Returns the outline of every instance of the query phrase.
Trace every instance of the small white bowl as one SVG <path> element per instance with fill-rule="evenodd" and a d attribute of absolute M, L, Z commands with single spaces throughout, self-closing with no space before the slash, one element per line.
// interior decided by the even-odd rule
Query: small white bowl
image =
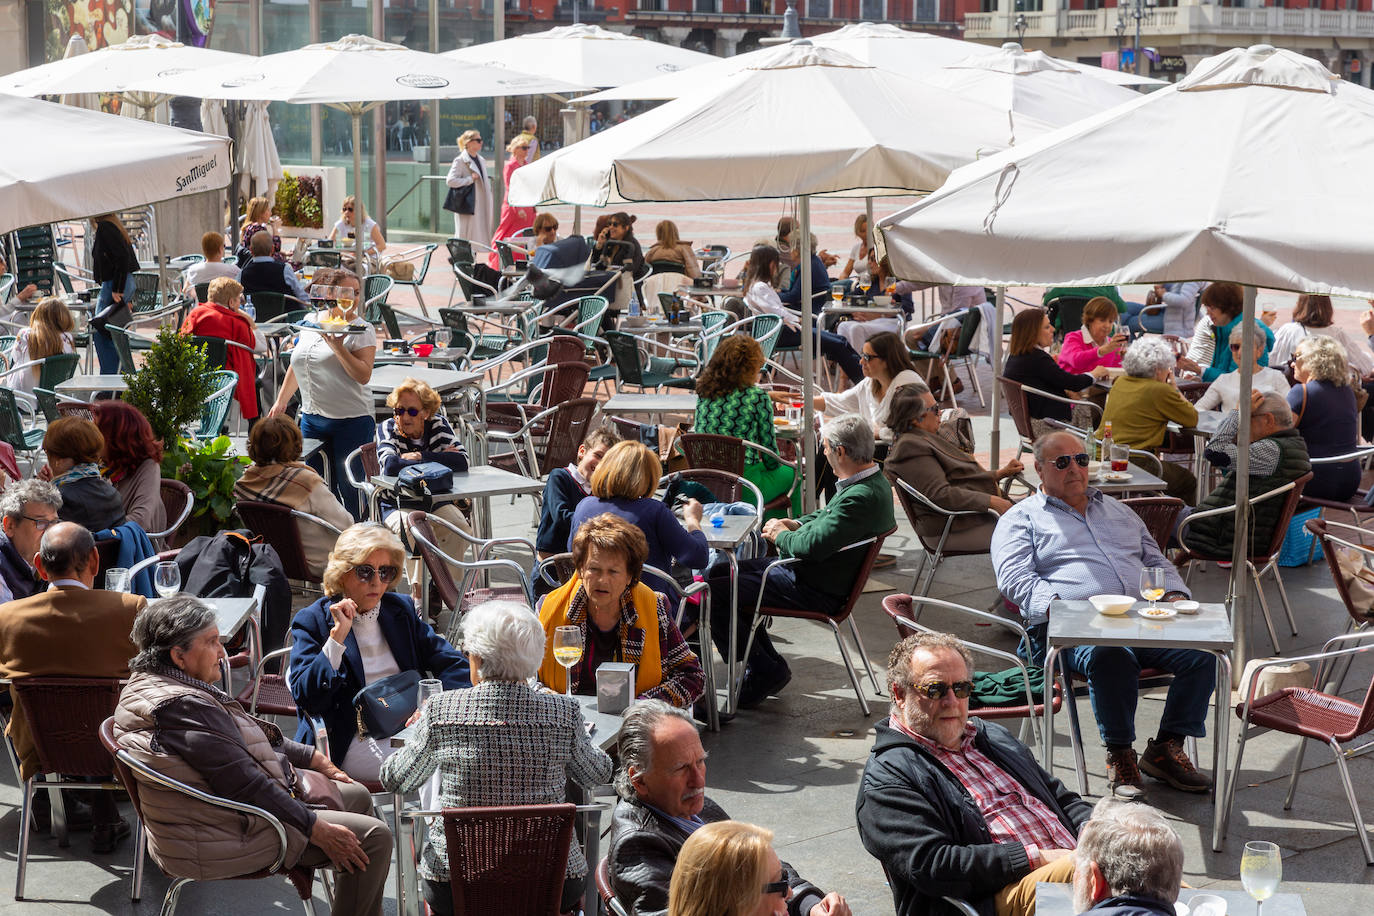
<path fill-rule="evenodd" d="M 1200 606 L 1199 602 L 1191 600 L 1180 600 L 1172 603 L 1172 607 L 1181 614 L 1188 615 L 1195 615 L 1198 613 Z"/>
<path fill-rule="evenodd" d="M 1121 616 L 1127 613 L 1136 601 L 1130 596 L 1110 594 L 1090 596 L 1089 600 L 1100 614 L 1108 616 Z"/>

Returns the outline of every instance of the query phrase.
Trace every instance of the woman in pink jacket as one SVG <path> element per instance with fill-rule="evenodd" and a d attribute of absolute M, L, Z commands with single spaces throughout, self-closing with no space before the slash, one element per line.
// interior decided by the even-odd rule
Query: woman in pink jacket
<path fill-rule="evenodd" d="M 1114 326 L 1118 320 L 1118 312 L 1113 302 L 1105 297 L 1097 297 L 1090 300 L 1084 307 L 1082 315 L 1082 326 L 1080 330 L 1067 332 L 1058 359 L 1060 366 L 1070 373 L 1087 373 L 1100 366 L 1117 368 L 1122 366 L 1122 359 L 1128 335 L 1124 332 L 1113 333 Z"/>

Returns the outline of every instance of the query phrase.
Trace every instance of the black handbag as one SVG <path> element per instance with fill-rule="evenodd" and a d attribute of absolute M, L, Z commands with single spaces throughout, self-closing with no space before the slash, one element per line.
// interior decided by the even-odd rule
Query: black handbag
<path fill-rule="evenodd" d="M 402 730 L 410 717 L 418 709 L 418 688 L 422 675 L 415 670 L 407 670 L 387 677 L 366 686 L 356 694 L 353 700 L 356 712 L 358 736 L 376 739 L 389 738 Z"/>
<path fill-rule="evenodd" d="M 475 182 L 462 187 L 449 188 L 443 205 L 445 210 L 463 215 L 472 215 L 475 211 Z"/>
<path fill-rule="evenodd" d="M 453 470 L 446 465 L 433 461 L 416 463 L 401 469 L 398 475 L 398 489 L 402 495 L 417 498 L 424 498 L 433 495 L 451 493 L 453 489 Z"/>

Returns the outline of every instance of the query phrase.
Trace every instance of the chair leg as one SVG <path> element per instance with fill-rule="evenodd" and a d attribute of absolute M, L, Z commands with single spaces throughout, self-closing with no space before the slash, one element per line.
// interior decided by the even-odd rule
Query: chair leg
<path fill-rule="evenodd" d="M 1355 829 L 1363 850 L 1367 865 L 1374 865 L 1374 854 L 1371 850 L 1371 845 L 1358 803 L 1358 799 L 1349 774 L 1345 756 L 1342 752 L 1339 743 L 1331 739 L 1328 743 L 1335 755 L 1338 769 L 1347 798 L 1350 805 L 1354 821 Z"/>
<path fill-rule="evenodd" d="M 146 847 L 147 837 L 141 819 L 136 817 L 135 822 L 134 863 L 131 896 L 131 901 L 136 902 L 141 900 L 143 878 L 146 859 Z"/>
<path fill-rule="evenodd" d="M 35 790 L 34 779 L 30 778 L 22 783 L 23 791 L 19 839 L 17 854 L 17 866 L 15 900 L 23 900 L 32 818 L 32 804 L 33 794 Z"/>
<path fill-rule="evenodd" d="M 1088 795 L 1088 784 L 1085 761 L 1082 746 L 1081 730 L 1075 695 L 1072 686 L 1072 681 L 1066 664 L 1061 655 L 1060 674 L 1064 684 L 1064 705 L 1068 712 L 1071 732 L 1071 740 L 1074 746 L 1080 795 Z M 1046 770 L 1052 772 L 1051 761 L 1046 761 L 1044 765 Z"/>
<path fill-rule="evenodd" d="M 923 548 L 918 565 L 913 575 L 913 581 L 909 593 L 913 595 L 919 595 L 918 587 L 920 579 L 925 570 L 928 559 L 928 554 Z M 18 765 L 16 761 L 16 774 Z"/>
<path fill-rule="evenodd" d="M 848 650 L 845 644 L 840 630 L 833 620 L 826 621 L 831 627 L 836 640 L 852 686 L 864 717 L 871 715 L 868 703 L 862 691 L 862 686 Z"/>
<path fill-rule="evenodd" d="M 873 668 L 862 642 L 860 635 L 852 613 L 848 620 L 849 626 L 860 658 L 863 662 L 872 685 L 877 696 L 885 696 L 883 689 L 878 682 Z"/>
<path fill-rule="evenodd" d="M 1306 745 L 1306 739 L 1302 739 L 1298 746 L 1290 776 L 1288 790 L 1283 803 L 1283 810 L 1290 810 L 1294 799 L 1299 778 Z"/>
<path fill-rule="evenodd" d="M 1286 614 L 1290 627 L 1291 635 L 1298 636 L 1298 631 L 1289 600 L 1282 579 L 1277 562 L 1277 558 L 1272 558 L 1260 575 L 1261 576 L 1268 571 L 1272 571 L 1280 594 L 1281 602 Z"/>
<path fill-rule="evenodd" d="M 1281 652 L 1271 615 L 1259 576 L 1253 565 L 1247 561 L 1247 566 L 1252 575 L 1252 579 L 1274 652 L 1277 656 Z"/>
<path fill-rule="evenodd" d="M 1238 743 L 1235 762 L 1230 774 L 1222 812 L 1222 820 L 1221 835 L 1224 840 L 1228 832 L 1234 797 L 1240 778 L 1244 749 L 1248 736 L 1242 724 Z"/>
<path fill-rule="evenodd" d="M 941 554 L 937 553 L 931 556 L 930 561 L 924 568 L 925 576 L 919 592 L 914 593 L 922 597 L 928 597 L 929 591 L 933 584 L 933 580 L 939 565 L 943 558 Z"/>
<path fill-rule="evenodd" d="M 159 916 L 172 916 L 175 912 L 181 891 L 187 884 L 191 883 L 192 879 L 186 878 L 175 878 L 169 886 Z"/>

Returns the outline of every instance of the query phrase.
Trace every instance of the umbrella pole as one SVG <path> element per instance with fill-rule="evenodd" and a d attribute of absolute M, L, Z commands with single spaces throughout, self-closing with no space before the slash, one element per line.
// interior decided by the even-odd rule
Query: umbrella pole
<path fill-rule="evenodd" d="M 803 451 L 804 469 L 803 512 L 811 512 L 815 509 L 816 451 L 813 430 L 815 385 L 814 370 L 814 330 L 812 322 L 812 292 L 810 234 L 810 201 L 808 196 L 798 197 L 799 242 L 800 247 L 798 268 L 801 272 L 801 319 L 803 398 Z"/>
<path fill-rule="evenodd" d="M 1237 682 L 1249 657 L 1248 634 L 1250 618 L 1250 605 L 1247 551 L 1249 540 L 1250 509 L 1249 504 L 1249 460 L 1251 405 L 1248 394 L 1252 389 L 1253 359 L 1238 360 L 1239 385 L 1237 447 L 1235 507 L 1231 583 L 1232 604 L 1231 617 L 1234 644 L 1232 670 L 1233 685 L 1217 684 L 1217 691 L 1228 690 Z M 1241 354 L 1254 354 L 1256 288 L 1246 285 L 1243 300 Z"/>
<path fill-rule="evenodd" d="M 224 106 L 226 124 L 230 137 L 230 160 L 229 164 L 231 169 L 229 211 L 231 250 L 238 249 L 240 238 L 240 225 L 238 209 L 238 203 L 241 184 L 241 174 L 236 162 L 239 144 L 242 134 L 242 121 L 238 114 L 242 111 L 243 102 L 225 101 Z"/>
<path fill-rule="evenodd" d="M 996 290 L 993 342 L 993 351 L 991 355 L 994 376 L 990 401 L 990 409 L 992 422 L 989 442 L 991 469 L 994 473 L 1001 467 L 1000 452 L 1000 417 L 1001 407 L 1000 384 L 995 378 L 1000 375 L 1002 358 L 1002 333 L 1006 287 L 1000 286 Z"/>
<path fill-rule="evenodd" d="M 352 134 L 355 208 L 353 214 L 355 245 L 355 272 L 360 279 L 365 276 L 363 257 L 363 221 L 359 219 L 360 206 L 363 199 L 361 172 L 361 153 L 360 149 L 362 106 L 355 103 L 348 108 L 352 121 Z"/>

